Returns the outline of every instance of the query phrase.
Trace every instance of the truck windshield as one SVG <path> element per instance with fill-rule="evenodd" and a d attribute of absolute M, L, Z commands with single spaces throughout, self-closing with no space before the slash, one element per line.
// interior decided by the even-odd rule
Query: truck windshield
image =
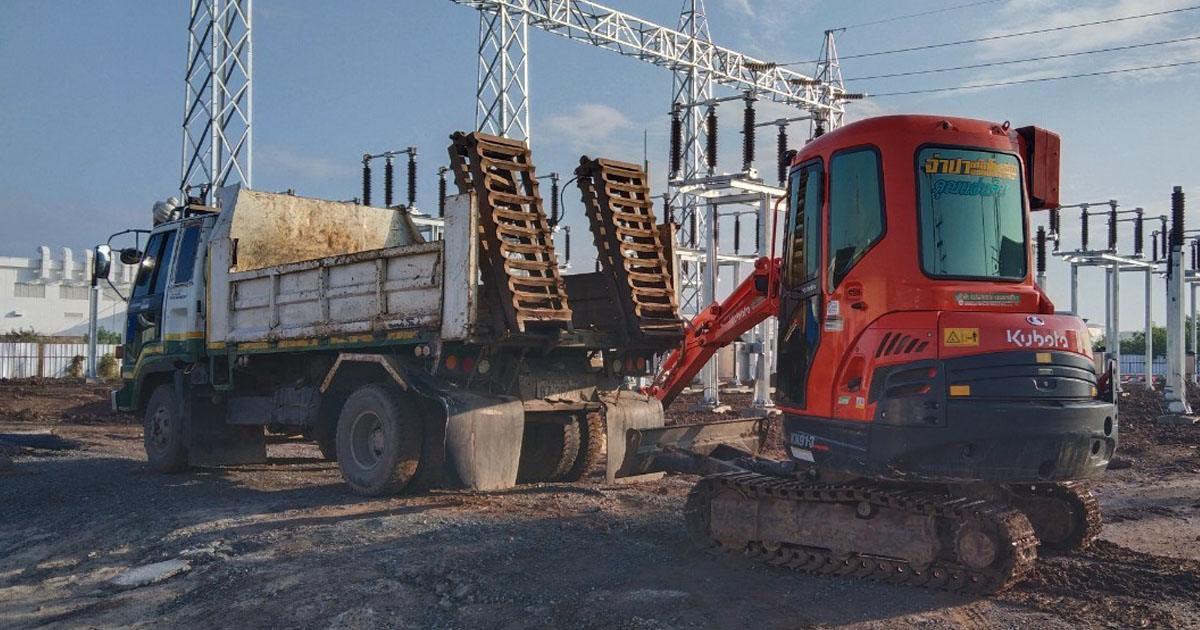
<path fill-rule="evenodd" d="M 997 279 L 1020 280 L 1026 275 L 1026 241 L 1021 182 L 1020 163 L 1015 156 L 997 152 L 929 146 L 919 151 L 917 163 L 918 195 L 921 229 L 921 260 L 924 271 L 932 276 L 993 280 Z"/>

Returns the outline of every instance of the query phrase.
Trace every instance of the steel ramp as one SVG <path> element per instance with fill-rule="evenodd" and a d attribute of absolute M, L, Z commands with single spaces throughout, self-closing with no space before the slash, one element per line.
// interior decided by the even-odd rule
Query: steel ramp
<path fill-rule="evenodd" d="M 475 193 L 480 219 L 481 265 L 485 288 L 491 302 L 497 306 L 496 319 L 503 329 L 526 333 L 530 326 L 562 330 L 571 328 L 571 314 L 563 281 L 559 271 L 549 224 L 544 213 L 529 149 L 523 142 L 476 132 L 455 132 L 449 149 L 451 166 L 459 193 Z"/>

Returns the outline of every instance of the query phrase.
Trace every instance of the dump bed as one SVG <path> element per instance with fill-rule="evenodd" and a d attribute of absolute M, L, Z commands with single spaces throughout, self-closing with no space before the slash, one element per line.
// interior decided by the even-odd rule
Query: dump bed
<path fill-rule="evenodd" d="M 445 241 L 425 242 L 404 213 L 393 210 L 240 189 L 231 191 L 211 236 L 208 333 L 208 343 L 237 344 L 307 340 L 358 334 L 417 329 L 429 329 L 447 333 L 453 338 L 463 338 L 473 317 L 473 302 L 462 297 L 472 292 L 468 269 L 472 258 L 469 226 L 453 219 L 447 220 Z M 442 298 L 448 274 L 458 296 L 451 300 L 451 329 L 441 331 L 446 309 Z M 446 259 L 461 261 L 451 272 L 446 269 Z"/>

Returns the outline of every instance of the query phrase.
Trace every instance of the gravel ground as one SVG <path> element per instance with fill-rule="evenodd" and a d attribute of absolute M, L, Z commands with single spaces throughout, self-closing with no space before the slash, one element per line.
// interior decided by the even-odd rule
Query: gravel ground
<path fill-rule="evenodd" d="M 272 443 L 269 463 L 160 476 L 147 468 L 142 450 L 140 426 L 105 411 L 104 389 L 59 381 L 0 381 L 0 432 L 51 432 L 81 442 L 79 450 L 21 452 L 0 482 L 0 628 L 244 627 L 249 628 L 674 628 L 703 627 L 903 629 L 980 628 L 1200 628 L 1200 427 L 1158 427 L 1150 421 L 1157 408 L 1150 397 L 1131 393 L 1122 411 L 1122 465 L 1093 484 L 1108 521 L 1101 541 L 1083 553 L 1041 558 L 1034 575 L 1008 593 L 985 599 L 802 574 L 757 564 L 735 554 L 707 555 L 690 546 L 679 513 L 693 478 L 677 476 L 631 486 L 542 484 L 493 493 L 447 492 L 383 499 L 358 498 L 342 488 L 335 464 L 318 461 L 315 446 L 292 441 Z M 118 587 L 112 580 L 133 568 L 160 562 L 140 581 Z"/>

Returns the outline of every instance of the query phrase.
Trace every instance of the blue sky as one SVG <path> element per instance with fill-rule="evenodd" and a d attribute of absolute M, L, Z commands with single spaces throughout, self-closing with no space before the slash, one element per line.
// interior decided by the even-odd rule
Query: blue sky
<path fill-rule="evenodd" d="M 0 255 L 31 256 L 39 244 L 80 248 L 102 241 L 114 230 L 147 224 L 152 202 L 172 195 L 179 179 L 187 3 L 155 1 L 4 0 L 0 13 Z M 302 0 L 255 0 L 255 187 L 267 190 L 294 188 L 303 195 L 344 199 L 358 195 L 358 161 L 362 152 L 416 146 L 420 149 L 419 204 L 432 209 L 450 131 L 473 127 L 477 17 L 473 11 L 444 0 L 365 0 L 351 4 Z M 1200 208 L 1200 173 L 1195 166 L 1194 147 L 1200 146 L 1198 66 L 974 91 L 878 98 L 851 105 L 851 119 L 886 113 L 945 114 L 1043 126 L 1061 133 L 1064 144 L 1063 187 L 1065 202 L 1118 199 L 1124 207 L 1145 206 L 1153 215 L 1166 211 L 1172 185 L 1183 185 Z M 662 191 L 671 83 L 668 71 L 534 30 L 530 34 L 533 149 L 540 172 L 572 172 L 581 152 L 640 162 L 646 132 L 655 192 Z M 1050 76 L 1200 59 L 1198 42 L 953 73 L 857 82 L 854 77 L 1078 51 L 1200 35 L 1200 10 L 1037 36 L 843 61 L 847 88 L 875 93 Z M 964 4 L 965 0 L 924 0 L 901 3 L 860 0 L 707 0 L 710 28 L 717 43 L 780 62 L 814 59 L 825 29 Z M 999 0 L 977 6 L 846 30 L 838 40 L 842 56 L 1132 15 L 1187 6 L 1190 0 L 1098 0 L 1082 2 Z M 680 0 L 610 1 L 610 5 L 665 25 L 677 23 Z M 734 170 L 740 162 L 739 104 L 731 104 L 724 115 L 720 170 Z M 1100 271 L 1083 275 L 1084 315 L 1100 320 L 1103 296 Z M 1052 266 L 1051 295 L 1061 307 L 1067 306 L 1067 276 L 1061 264 Z M 1126 329 L 1141 326 L 1141 300 L 1123 300 L 1122 321 Z M 575 190 L 568 191 L 566 207 L 578 235 L 587 234 Z M 760 138 L 759 167 L 770 174 L 773 137 Z M 1064 215 L 1066 249 L 1078 243 L 1075 212 Z M 591 269 L 583 239 L 576 239 L 577 269 Z M 1122 294 L 1142 295 L 1140 279 L 1129 277 Z M 777 116 L 779 109 L 762 108 L 759 119 Z"/>

